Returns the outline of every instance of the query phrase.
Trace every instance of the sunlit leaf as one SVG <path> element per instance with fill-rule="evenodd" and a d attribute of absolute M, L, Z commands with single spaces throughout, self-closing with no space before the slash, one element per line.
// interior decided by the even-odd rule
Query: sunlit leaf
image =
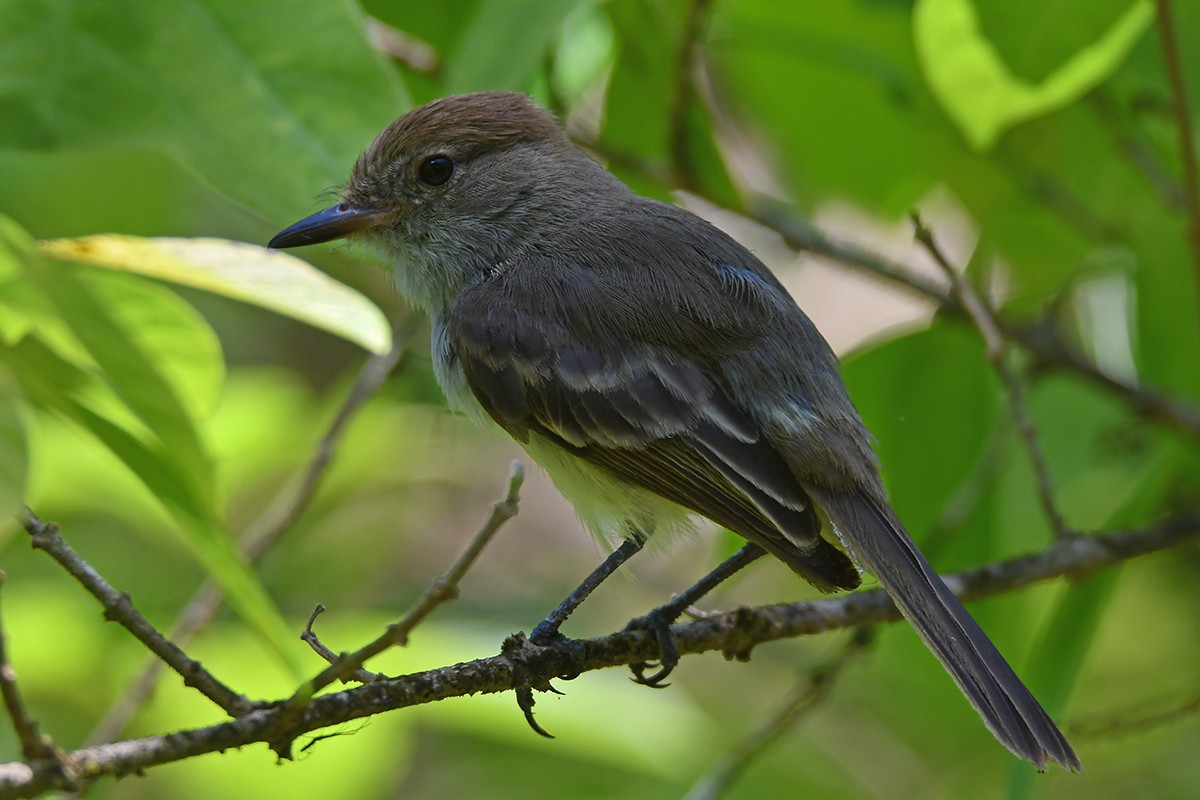
<path fill-rule="evenodd" d="M 36 326 L 0 347 L 0 361 L 34 404 L 70 419 L 96 438 L 127 466 L 176 522 L 181 541 L 224 588 L 235 608 L 287 659 L 291 635 L 257 577 L 243 563 L 225 529 L 214 472 L 216 465 L 200 432 L 199 421 L 211 408 L 223 379 L 223 362 L 215 336 L 205 321 L 170 290 L 136 276 L 72 263 L 57 263 L 38 254 L 22 231 L 4 230 L 4 253 L 17 260 L 28 278 L 28 295 L 42 304 Z M 23 456 L 24 448 L 11 441 L 1 473 L 11 472 Z M 0 420 L 4 440 L 17 436 Z"/>
<path fill-rule="evenodd" d="M 238 299 L 288 316 L 327 331 L 377 353 L 387 352 L 391 341 L 390 327 L 382 312 L 364 296 L 288 254 L 248 244 L 216 239 L 150 238 L 110 235 L 42 242 L 42 251 L 51 255 L 145 275 Z"/>
<path fill-rule="evenodd" d="M 167 352 L 158 352 L 160 336 L 143 337 L 136 327 L 139 322 L 150 324 L 168 319 L 170 315 L 121 310 L 122 306 L 151 301 L 155 294 L 167 291 L 159 287 L 144 287 L 153 290 L 144 292 L 130 287 L 128 278 L 120 282 L 96 282 L 90 270 L 74 265 L 56 265 L 48 263 L 35 270 L 38 285 L 51 299 L 63 319 L 124 403 L 162 443 L 180 469 L 178 475 L 187 479 L 201 504 L 213 508 L 212 462 L 198 432 L 196 421 L 181 397 L 181 393 L 165 376 L 164 365 L 174 356 L 167 342 Z M 177 375 L 187 375 L 192 365 L 182 364 L 173 371 Z M 208 360 L 220 364 L 219 349 L 208 352 Z M 212 373 L 199 365 L 201 371 Z"/>
<path fill-rule="evenodd" d="M 974 148 L 982 151 L 991 148 L 1002 133 L 1015 124 L 1047 113 L 1073 102 L 1111 74 L 1149 26 L 1154 16 L 1150 0 L 1138 0 L 1096 43 L 1082 49 L 1040 83 L 1031 83 L 1014 75 L 980 27 L 974 0 L 917 0 L 913 16 L 914 40 L 923 71 L 934 93 Z"/>

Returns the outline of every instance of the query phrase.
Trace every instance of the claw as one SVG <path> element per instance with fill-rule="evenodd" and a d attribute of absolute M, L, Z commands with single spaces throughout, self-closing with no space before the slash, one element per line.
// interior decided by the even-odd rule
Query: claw
<path fill-rule="evenodd" d="M 535 701 L 531 687 L 525 686 L 515 690 L 518 706 L 522 711 L 526 721 L 533 731 L 541 736 L 550 739 L 556 738 L 538 724 L 533 715 L 533 708 Z M 551 687 L 551 691 L 561 694 Z"/>
<path fill-rule="evenodd" d="M 664 689 L 671 685 L 662 681 L 672 672 L 672 668 L 662 667 L 651 675 L 647 676 L 644 671 L 660 666 L 659 662 L 639 662 L 630 665 L 630 669 L 634 674 L 630 678 L 634 683 L 651 688 Z"/>
<path fill-rule="evenodd" d="M 563 679 L 570 680 L 577 676 L 583 662 L 583 645 L 551 629 L 549 632 L 543 631 L 527 638 L 522 634 L 516 634 L 505 641 L 502 650 L 522 670 L 517 672 L 518 680 L 529 680 L 523 665 L 524 648 L 555 648 L 568 655 L 574 666 L 558 676 Z M 552 739 L 555 737 L 538 724 L 533 715 L 534 691 L 550 692 L 561 696 L 566 694 L 552 685 L 549 681 L 543 679 L 526 683 L 514 690 L 518 705 L 531 729 L 541 736 Z M 539 641 L 533 640 L 535 635 Z"/>
<path fill-rule="evenodd" d="M 668 611 L 669 616 L 662 613 L 664 607 L 629 622 L 624 630 L 647 630 L 653 632 L 659 647 L 660 657 L 658 662 L 641 662 L 629 665 L 633 675 L 631 679 L 637 684 L 653 688 L 665 688 L 670 685 L 663 682 L 673 671 L 680 659 L 680 654 L 674 642 L 674 638 L 669 627 L 679 613 L 672 611 Z M 650 675 L 645 674 L 646 670 L 658 667 L 657 671 Z"/>

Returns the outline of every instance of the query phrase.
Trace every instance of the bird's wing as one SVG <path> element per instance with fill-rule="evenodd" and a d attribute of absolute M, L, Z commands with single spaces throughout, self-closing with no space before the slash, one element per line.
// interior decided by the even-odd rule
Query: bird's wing
<path fill-rule="evenodd" d="M 1079 762 L 1062 734 L 923 557 L 889 508 L 876 472 L 867 434 L 847 397 L 828 346 L 779 285 L 752 256 L 693 226 L 685 239 L 640 220 L 632 235 L 581 244 L 577 251 L 582 261 L 590 248 L 609 248 L 608 256 L 637 266 L 611 271 L 581 267 L 569 260 L 498 276 L 496 285 L 480 284 L 462 295 L 451 319 L 451 338 L 470 388 L 487 412 L 518 440 L 538 435 L 614 475 L 713 519 L 765 548 L 819 588 L 854 587 L 860 579 L 850 559 L 818 534 L 823 513 L 847 548 L 876 576 L 1004 745 L 1041 768 L 1048 758 L 1076 770 Z M 692 247 L 691 263 L 674 262 L 665 243 L 678 247 Z M 749 396 L 761 404 L 749 409 L 733 399 Z M 664 226 L 673 212 L 660 210 Z"/>
<path fill-rule="evenodd" d="M 730 400 L 717 379 L 696 362 L 667 347 L 621 337 L 590 347 L 565 323 L 561 313 L 548 313 L 527 299 L 498 302 L 494 292 L 461 298 L 449 328 L 454 351 L 475 398 L 492 418 L 520 442 L 537 435 L 616 477 L 714 520 L 774 554 L 820 589 L 854 588 L 860 576 L 848 557 L 820 536 L 820 520 L 799 482 L 750 418 Z"/>

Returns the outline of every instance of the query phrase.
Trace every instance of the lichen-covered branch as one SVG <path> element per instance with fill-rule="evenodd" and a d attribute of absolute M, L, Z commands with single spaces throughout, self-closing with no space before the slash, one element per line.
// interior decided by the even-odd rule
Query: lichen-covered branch
<path fill-rule="evenodd" d="M 203 728 L 91 747 L 64 754 L 76 781 L 86 783 L 104 776 L 119 776 L 161 764 L 253 743 L 289 740 L 305 733 L 380 713 L 473 694 L 507 691 L 604 668 L 624 666 L 656 657 L 658 645 L 653 635 L 642 631 L 624 631 L 580 642 L 578 648 L 528 647 L 521 633 L 509 638 L 499 655 L 419 673 L 373 682 L 362 686 L 313 698 L 298 715 L 286 714 L 282 702 L 251 711 L 242 717 Z M 1062 576 L 1078 577 L 1138 556 L 1200 540 L 1200 512 L 1172 518 L 1144 528 L 1108 534 L 1069 537 L 1040 552 L 994 563 L 948 576 L 947 584 L 965 601 L 1017 590 L 1034 583 Z M 759 643 L 900 618 L 887 594 L 877 589 L 817 601 L 739 609 L 672 627 L 681 654 L 720 651 L 733 658 L 745 658 Z M 0 798 L 31 797 L 62 786 L 62 764 L 51 759 L 0 765 Z"/>

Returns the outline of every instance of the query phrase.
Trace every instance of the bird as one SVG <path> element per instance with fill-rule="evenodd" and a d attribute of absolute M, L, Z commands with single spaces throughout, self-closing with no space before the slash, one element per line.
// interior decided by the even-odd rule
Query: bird
<path fill-rule="evenodd" d="M 736 568 L 765 551 L 823 593 L 856 588 L 862 569 L 874 575 L 992 732 L 1011 752 L 1043 771 L 1049 761 L 1076 772 L 1081 764 L 1067 739 L 919 550 L 890 505 L 869 434 L 842 381 L 837 356 L 770 269 L 734 238 L 680 206 L 640 196 L 569 139 L 554 115 L 523 93 L 487 91 L 445 97 L 410 110 L 388 125 L 358 158 L 337 203 L 279 232 L 268 246 L 286 248 L 346 238 L 361 242 L 390 263 L 398 292 L 430 319 L 433 369 L 450 407 L 505 431 L 545 470 L 590 530 L 623 543 L 588 580 L 598 583 L 652 536 L 687 528 L 698 514 L 748 540 Z M 592 586 L 586 584 L 535 630 L 546 641 Z"/>

